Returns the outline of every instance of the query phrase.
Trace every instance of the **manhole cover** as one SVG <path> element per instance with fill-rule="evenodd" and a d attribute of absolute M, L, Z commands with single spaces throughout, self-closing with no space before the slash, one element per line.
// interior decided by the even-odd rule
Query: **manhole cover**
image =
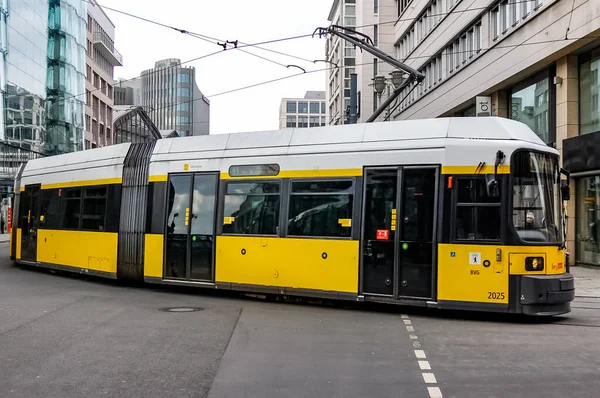
<path fill-rule="evenodd" d="M 195 312 L 204 310 L 203 308 L 197 307 L 171 307 L 169 308 L 164 308 L 160 309 L 161 311 L 170 312 L 184 313 L 187 312 Z"/>

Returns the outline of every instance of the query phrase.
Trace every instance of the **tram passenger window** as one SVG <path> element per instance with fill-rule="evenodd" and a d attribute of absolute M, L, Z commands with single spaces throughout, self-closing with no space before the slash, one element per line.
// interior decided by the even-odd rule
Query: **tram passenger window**
<path fill-rule="evenodd" d="M 48 190 L 42 190 L 42 200 L 41 217 L 44 218 L 40 220 L 40 227 L 43 229 L 56 229 L 60 228 L 60 198 L 58 189 L 52 189 Z"/>
<path fill-rule="evenodd" d="M 500 197 L 491 197 L 487 195 L 486 182 L 484 177 L 476 177 L 472 178 L 459 178 L 457 182 L 457 192 L 455 230 L 455 240 L 496 241 L 501 240 L 501 208 Z"/>
<path fill-rule="evenodd" d="M 228 234 L 263 235 L 277 235 L 278 231 L 280 200 L 280 187 L 278 182 L 260 182 L 256 183 L 238 182 L 228 182 L 227 189 L 224 201 L 223 233 Z"/>
<path fill-rule="evenodd" d="M 351 223 L 353 207 L 353 180 L 345 181 L 324 181 L 316 182 L 296 181 L 292 182 L 289 211 L 287 234 L 293 236 L 318 237 L 342 237 L 347 238 L 351 237 Z"/>
<path fill-rule="evenodd" d="M 107 196 L 107 187 L 91 187 L 84 189 L 82 225 L 82 230 L 97 231 L 105 231 L 105 226 L 106 200 Z"/>
<path fill-rule="evenodd" d="M 72 188 L 63 190 L 61 194 L 63 198 L 61 202 L 62 224 L 62 228 L 67 229 L 78 229 L 79 227 L 80 214 L 81 210 L 81 188 Z"/>

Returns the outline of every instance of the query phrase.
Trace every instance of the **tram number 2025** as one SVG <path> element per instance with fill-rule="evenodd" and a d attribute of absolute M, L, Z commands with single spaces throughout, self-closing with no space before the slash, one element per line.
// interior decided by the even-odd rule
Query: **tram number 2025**
<path fill-rule="evenodd" d="M 505 296 L 504 292 L 488 292 L 488 299 L 499 300 L 504 300 Z"/>

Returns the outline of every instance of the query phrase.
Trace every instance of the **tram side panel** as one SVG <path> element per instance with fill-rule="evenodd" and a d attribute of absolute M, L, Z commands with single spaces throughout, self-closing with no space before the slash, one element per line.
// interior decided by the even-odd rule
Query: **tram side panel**
<path fill-rule="evenodd" d="M 42 189 L 42 199 L 40 215 L 40 227 L 37 233 L 37 262 L 52 267 L 67 267 L 66 270 L 93 274 L 107 277 L 116 278 L 119 219 L 121 195 L 121 184 L 106 184 L 101 180 L 97 180 L 96 185 L 76 186 L 61 188 Z"/>

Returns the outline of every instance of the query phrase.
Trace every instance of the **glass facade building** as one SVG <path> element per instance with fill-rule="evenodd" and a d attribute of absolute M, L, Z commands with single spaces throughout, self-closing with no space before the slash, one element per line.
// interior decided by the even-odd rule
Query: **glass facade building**
<path fill-rule="evenodd" d="M 48 40 L 47 22 L 48 18 L 48 0 L 24 0 L 12 1 L 0 0 L 0 79 L 1 113 L 2 111 L 0 134 L 0 190 L 4 198 L 12 187 L 12 180 L 22 162 L 39 155 L 41 144 L 46 134 L 45 120 L 46 116 L 45 102 L 46 94 L 46 73 L 47 63 L 46 56 Z"/>
<path fill-rule="evenodd" d="M 20 164 L 33 157 L 81 150 L 82 142 L 85 83 L 85 44 L 86 2 L 79 0 L 0 0 L 0 85 L 2 89 L 0 105 L 2 115 L 0 129 L 0 190 L 3 196 L 7 194 Z"/>
<path fill-rule="evenodd" d="M 47 90 L 46 115 L 46 135 L 43 145 L 44 152 L 50 154 L 57 154 L 81 150 L 83 146 L 85 101 L 86 45 L 87 2 L 79 0 L 50 0 L 48 15 L 47 72 L 46 86 Z"/>
<path fill-rule="evenodd" d="M 180 136 L 203 135 L 209 134 L 210 102 L 201 92 L 196 84 L 195 68 L 191 67 L 183 67 L 179 59 L 167 59 L 155 62 L 155 68 L 143 71 L 141 75 L 142 97 L 142 105 L 159 130 L 176 130 Z"/>

